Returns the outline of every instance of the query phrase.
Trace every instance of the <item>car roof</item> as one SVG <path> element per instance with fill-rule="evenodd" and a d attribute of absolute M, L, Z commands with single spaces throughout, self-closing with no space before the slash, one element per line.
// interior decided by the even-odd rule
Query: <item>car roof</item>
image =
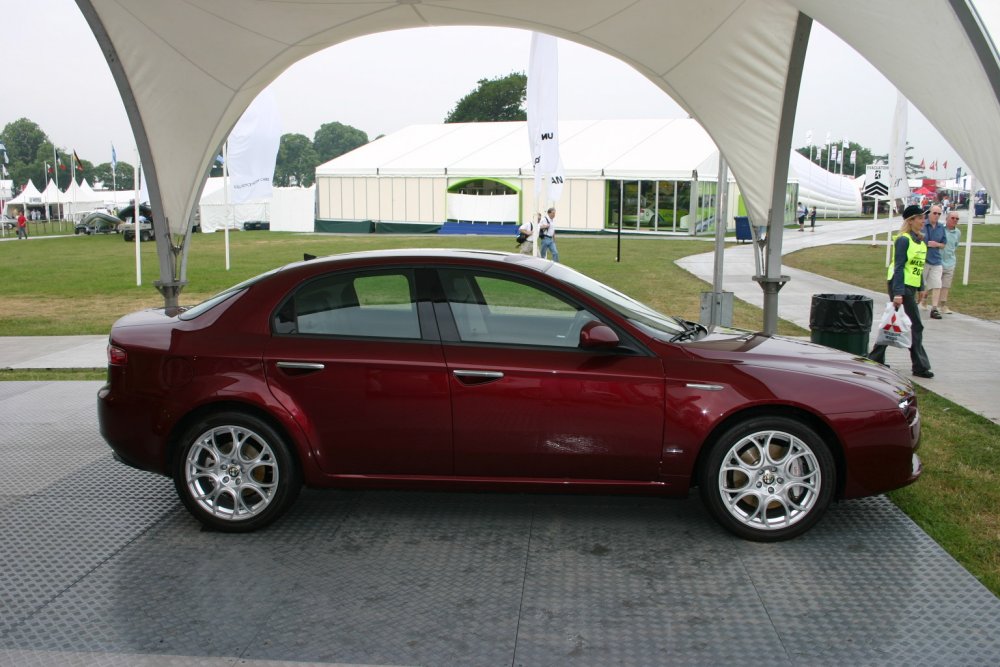
<path fill-rule="evenodd" d="M 415 248 L 413 249 L 389 249 L 353 252 L 314 258 L 286 265 L 282 270 L 286 270 L 305 266 L 314 267 L 319 263 L 335 265 L 340 263 L 351 264 L 368 261 L 377 264 L 404 263 L 412 262 L 421 263 L 432 263 L 436 260 L 461 263 L 467 261 L 481 265 L 494 263 L 500 265 L 519 265 L 545 273 L 552 263 L 546 260 L 517 253 L 470 249 Z"/>

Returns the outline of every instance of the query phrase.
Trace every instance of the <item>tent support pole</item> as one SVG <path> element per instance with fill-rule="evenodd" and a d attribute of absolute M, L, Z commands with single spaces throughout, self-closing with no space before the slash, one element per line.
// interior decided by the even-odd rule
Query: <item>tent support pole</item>
<path fill-rule="evenodd" d="M 94 8 L 92 0 L 76 0 L 77 5 L 91 29 L 107 61 L 115 83 L 121 95 L 124 106 L 131 125 L 145 173 L 150 206 L 154 213 L 152 222 L 160 269 L 160 278 L 153 283 L 164 299 L 164 304 L 167 309 L 179 307 L 179 295 L 186 283 L 185 277 L 181 271 L 182 259 L 187 254 L 186 235 L 181 236 L 180 245 L 173 245 L 170 230 L 169 221 L 165 215 L 157 176 L 156 163 L 153 158 L 143 119 L 126 73 L 107 31 Z M 190 218 L 186 224 L 190 228 Z"/>
<path fill-rule="evenodd" d="M 768 221 L 766 258 L 763 275 L 755 275 L 754 280 L 758 282 L 764 292 L 763 333 L 773 335 L 777 332 L 778 312 L 778 293 L 790 277 L 781 274 L 781 255 L 786 195 L 793 127 L 805 57 L 812 21 L 808 16 L 799 12 L 792 45 L 781 113 L 781 117 L 774 161 L 774 173 Z"/>

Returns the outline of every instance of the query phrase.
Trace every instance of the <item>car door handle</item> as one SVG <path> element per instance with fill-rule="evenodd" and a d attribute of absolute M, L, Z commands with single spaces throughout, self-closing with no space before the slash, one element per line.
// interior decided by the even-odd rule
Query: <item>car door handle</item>
<path fill-rule="evenodd" d="M 322 370 L 326 367 L 323 363 L 307 362 L 279 361 L 276 364 L 278 368 L 285 370 L 304 371 L 317 371 Z"/>
<path fill-rule="evenodd" d="M 504 378 L 504 373 L 497 371 L 465 370 L 454 370 L 453 375 L 462 383 L 468 385 L 475 385 L 488 383 Z"/>

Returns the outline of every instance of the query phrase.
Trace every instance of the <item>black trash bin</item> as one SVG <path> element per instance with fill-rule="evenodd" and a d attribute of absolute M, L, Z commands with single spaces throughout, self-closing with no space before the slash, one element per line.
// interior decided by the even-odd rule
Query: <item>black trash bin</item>
<path fill-rule="evenodd" d="M 811 341 L 816 343 L 862 356 L 867 355 L 869 336 L 873 319 L 873 303 L 871 298 L 861 295 L 839 294 L 818 294 L 812 296 L 810 319 Z"/>

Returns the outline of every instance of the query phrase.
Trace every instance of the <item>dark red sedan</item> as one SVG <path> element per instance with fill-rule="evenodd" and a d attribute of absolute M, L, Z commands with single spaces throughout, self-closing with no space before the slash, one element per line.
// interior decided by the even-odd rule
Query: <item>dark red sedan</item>
<path fill-rule="evenodd" d="M 546 490 L 684 495 L 696 484 L 710 512 L 730 531 L 753 540 L 779 540 L 799 535 L 816 523 L 832 499 L 861 497 L 901 487 L 918 479 L 920 420 L 912 385 L 887 367 L 807 342 L 730 329 L 713 329 L 664 315 L 565 266 L 522 255 L 479 251 L 414 250 L 357 253 L 294 263 L 242 283 L 193 308 L 169 315 L 162 309 L 131 314 L 116 323 L 109 338 L 109 382 L 98 392 L 101 433 L 124 463 L 172 477 L 183 503 L 202 523 L 226 531 L 250 531 L 273 521 L 291 505 L 303 483 L 309 486 Z"/>

